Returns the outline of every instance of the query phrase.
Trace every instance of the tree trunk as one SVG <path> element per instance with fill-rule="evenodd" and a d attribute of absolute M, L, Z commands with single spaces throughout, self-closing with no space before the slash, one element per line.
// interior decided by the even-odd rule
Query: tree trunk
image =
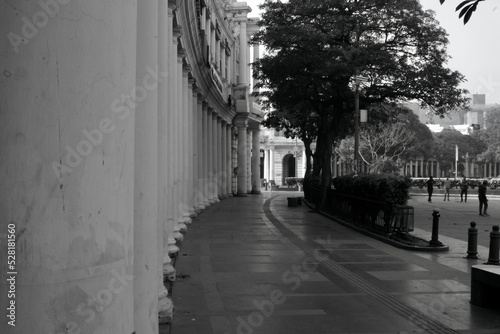
<path fill-rule="evenodd" d="M 319 127 L 318 132 L 316 150 L 314 155 L 313 176 L 322 178 L 321 179 L 320 201 L 317 209 L 322 209 L 324 205 L 326 197 L 326 190 L 330 188 L 331 178 L 331 166 L 330 159 L 331 161 L 333 138 L 334 134 L 332 130 L 330 118 L 327 112 L 325 113 Z"/>

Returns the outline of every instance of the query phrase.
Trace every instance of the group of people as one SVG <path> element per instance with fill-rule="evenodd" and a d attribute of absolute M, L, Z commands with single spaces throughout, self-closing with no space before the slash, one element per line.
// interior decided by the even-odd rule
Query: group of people
<path fill-rule="evenodd" d="M 488 216 L 487 212 L 488 204 L 488 200 L 486 196 L 487 185 L 488 183 L 487 181 L 483 181 L 478 188 L 479 210 L 479 216 Z M 467 202 L 467 197 L 469 185 L 465 176 L 460 184 L 460 202 Z M 428 197 L 428 202 L 431 203 L 432 201 L 431 199 L 432 197 L 434 185 L 436 182 L 431 175 L 430 178 L 424 184 L 427 185 Z M 449 200 L 450 191 L 451 187 L 451 181 L 448 177 L 443 183 L 444 191 L 444 201 Z"/>

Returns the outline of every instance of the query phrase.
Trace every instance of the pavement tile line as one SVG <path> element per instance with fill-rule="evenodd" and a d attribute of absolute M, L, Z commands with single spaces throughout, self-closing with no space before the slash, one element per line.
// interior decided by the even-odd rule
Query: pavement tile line
<path fill-rule="evenodd" d="M 440 322 L 428 316 L 422 312 L 405 304 L 394 298 L 356 274 L 340 265 L 329 258 L 318 263 L 326 269 L 340 278 L 363 291 L 388 307 L 401 316 L 428 333 L 458 334 L 458 332 L 444 325 Z M 297 246 L 308 253 L 309 255 L 314 256 L 315 251 L 319 248 L 311 242 L 306 242 L 301 239 L 292 231 L 287 228 L 272 212 L 271 207 L 271 202 L 278 196 L 273 196 L 265 201 L 263 208 L 264 213 L 269 221 L 286 237 Z"/>

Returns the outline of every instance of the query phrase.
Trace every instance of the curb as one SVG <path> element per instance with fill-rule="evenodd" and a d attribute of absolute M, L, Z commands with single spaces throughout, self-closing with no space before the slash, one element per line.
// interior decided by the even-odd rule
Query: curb
<path fill-rule="evenodd" d="M 304 199 L 303 201 L 308 207 L 322 215 L 344 226 L 361 233 L 383 242 L 395 247 L 402 249 L 414 251 L 439 252 L 449 251 L 449 246 L 414 246 L 406 244 L 372 232 L 366 230 L 349 223 L 337 217 L 332 216 L 322 211 L 315 209 L 308 201 Z M 413 236 L 413 237 L 427 242 L 429 242 L 420 238 Z"/>

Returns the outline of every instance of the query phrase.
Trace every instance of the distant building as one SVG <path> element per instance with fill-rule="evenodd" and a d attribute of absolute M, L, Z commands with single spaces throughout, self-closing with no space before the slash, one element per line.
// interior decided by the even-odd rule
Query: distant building
<path fill-rule="evenodd" d="M 286 185 L 285 181 L 287 177 L 303 177 L 306 169 L 306 164 L 304 143 L 299 139 L 286 138 L 282 131 L 276 131 L 273 129 L 261 128 L 261 178 L 269 181 L 274 180 L 277 185 Z"/>

